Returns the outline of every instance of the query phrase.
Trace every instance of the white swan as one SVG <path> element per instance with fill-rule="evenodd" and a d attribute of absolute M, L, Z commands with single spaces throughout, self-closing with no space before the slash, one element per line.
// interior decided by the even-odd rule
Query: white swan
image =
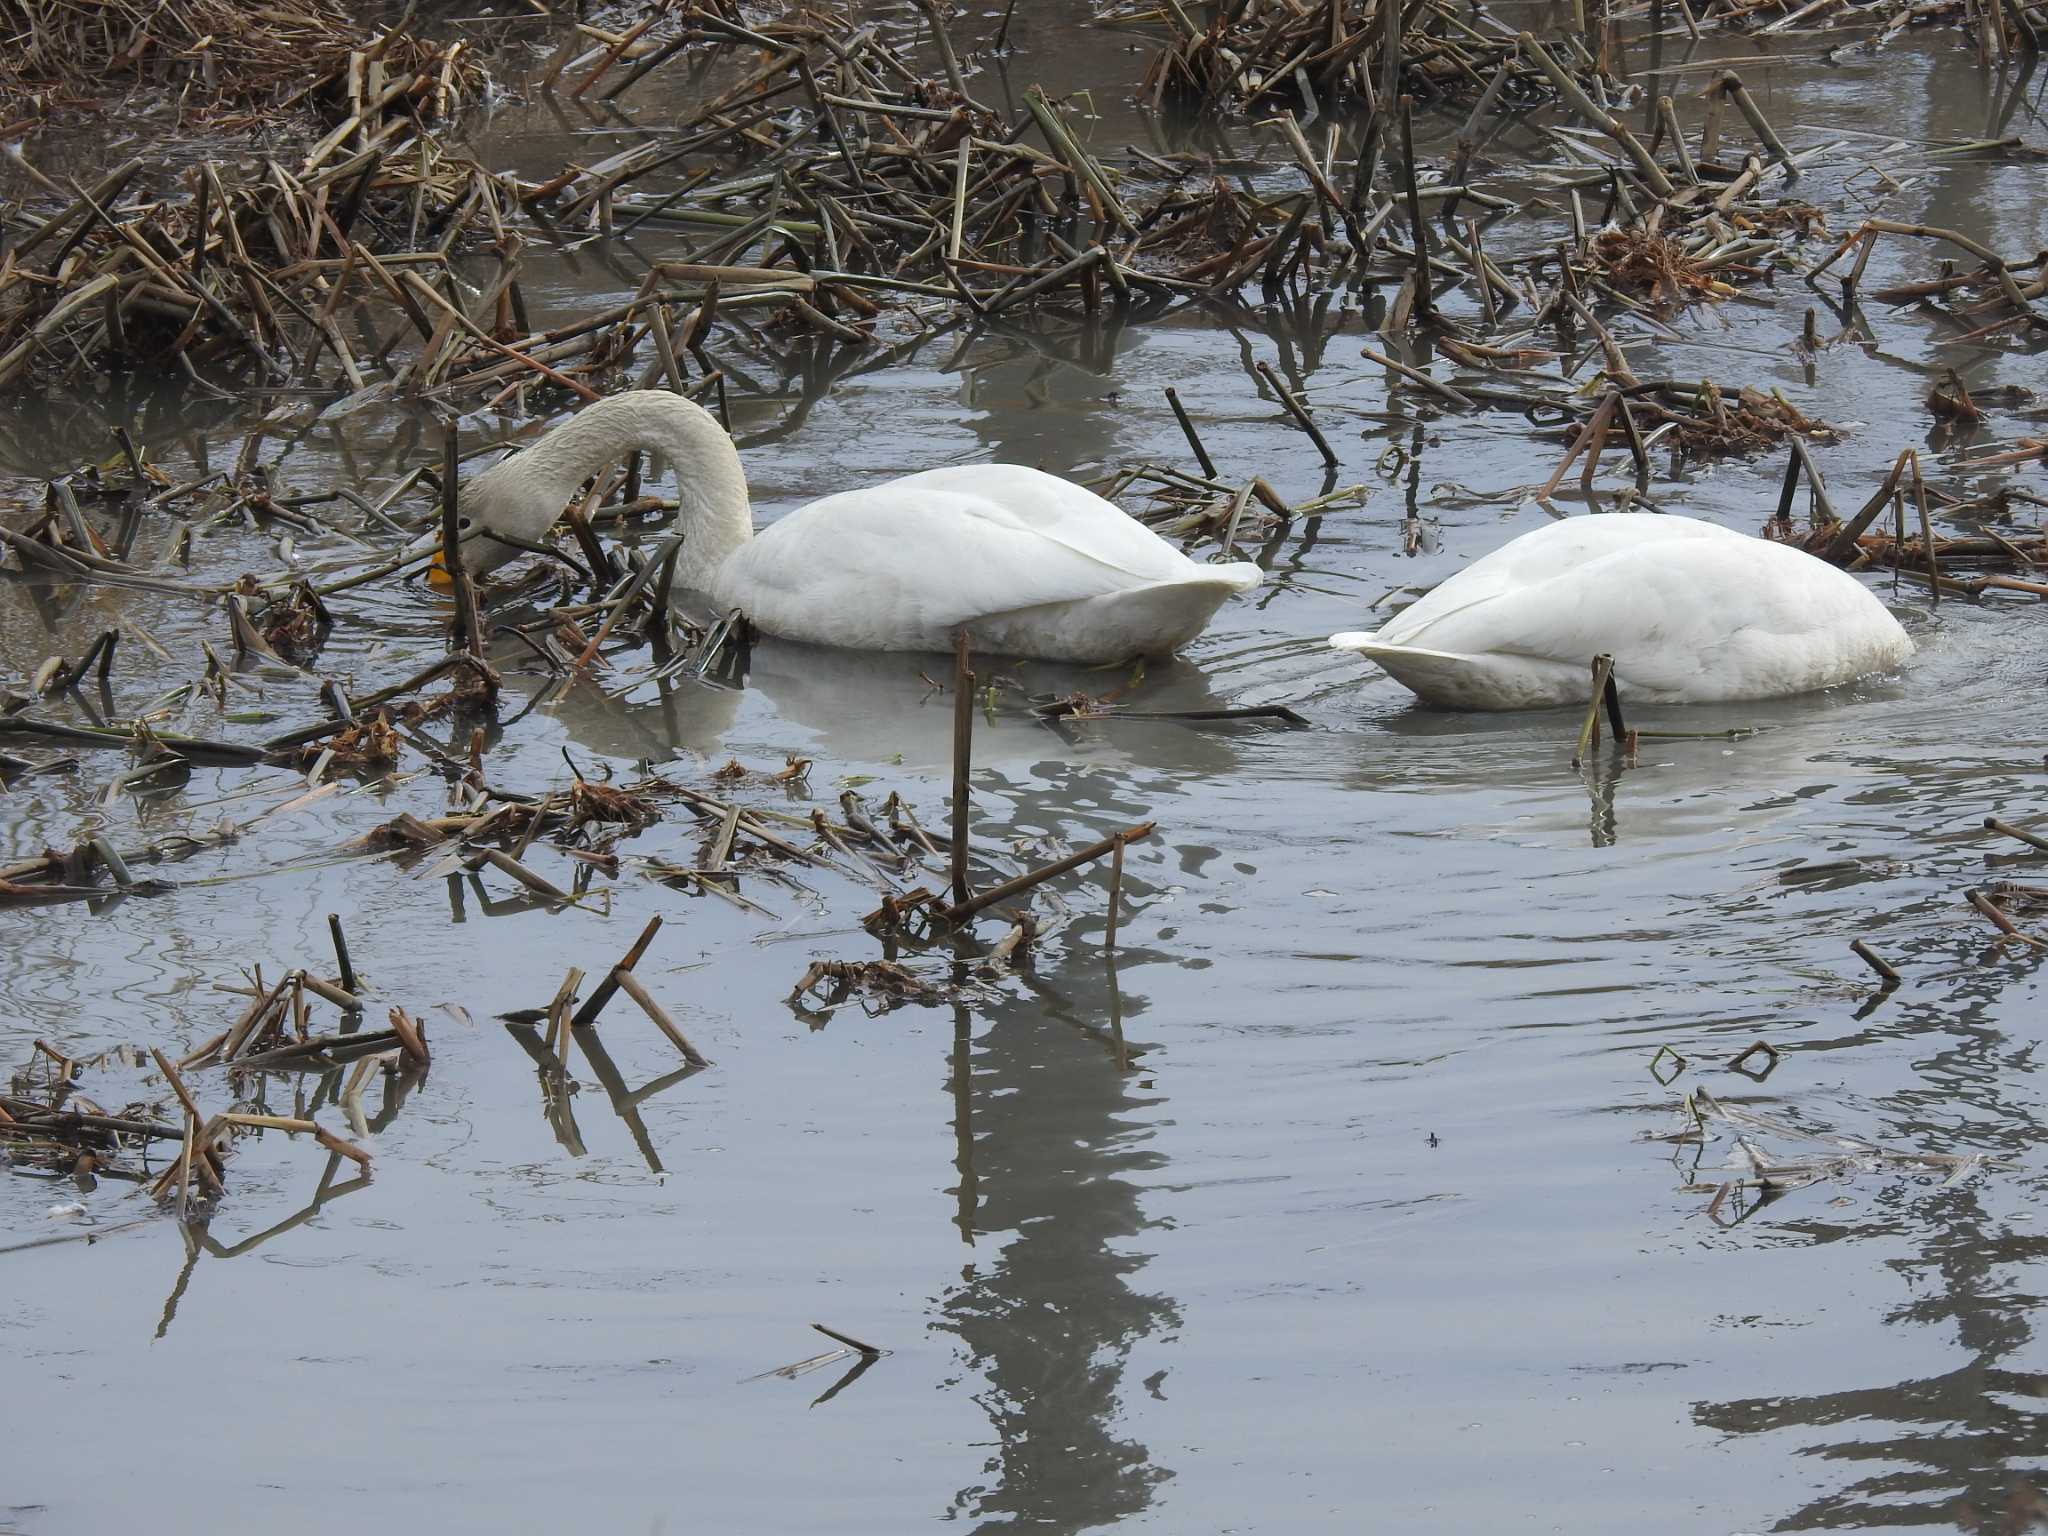
<path fill-rule="evenodd" d="M 542 538 L 586 478 L 636 449 L 656 453 L 676 469 L 684 535 L 675 585 L 704 594 L 722 610 L 739 608 L 762 633 L 826 646 L 885 651 L 948 651 L 959 626 L 968 626 L 978 650 L 1061 661 L 1108 662 L 1170 652 L 1199 634 L 1224 599 L 1258 585 L 1262 574 L 1253 563 L 1197 564 L 1102 497 L 1053 476 L 1020 465 L 980 464 L 936 469 L 810 502 L 754 535 L 746 482 L 734 443 L 713 417 L 694 403 L 664 391 L 629 391 L 592 404 L 533 444 L 462 486 L 464 564 L 479 574 L 517 555 L 518 548 L 489 538 L 496 531 L 530 543 Z"/>
<path fill-rule="evenodd" d="M 1610 653 L 1623 699 L 1654 703 L 1691 703 L 1775 697 L 1827 687 L 1898 665 L 1913 653 L 1914 644 L 1877 598 L 1846 573 L 1796 548 L 1676 515 L 1610 514 L 1571 517 L 1516 538 L 1439 585 L 1375 632 L 1334 634 L 1329 645 L 1369 657 L 1429 704 L 1458 709 L 1526 709 L 1587 702 L 1591 661 Z"/>

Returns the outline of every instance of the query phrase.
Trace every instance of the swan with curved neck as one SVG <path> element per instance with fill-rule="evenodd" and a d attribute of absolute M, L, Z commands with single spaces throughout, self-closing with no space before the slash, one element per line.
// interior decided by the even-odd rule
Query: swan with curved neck
<path fill-rule="evenodd" d="M 1914 653 L 1913 641 L 1873 594 L 1846 573 L 1801 550 L 1683 516 L 1637 513 L 1573 516 L 1521 536 L 1448 579 L 1376 631 L 1333 634 L 1330 645 L 1368 657 L 1428 704 L 1454 709 L 1511 710 L 1585 703 L 1591 698 L 1591 660 L 1610 653 L 1622 697 L 1647 703 L 1692 703 L 1769 698 L 1825 688 L 1898 666 Z"/>
<path fill-rule="evenodd" d="M 655 453 L 675 469 L 684 540 L 674 580 L 725 609 L 739 608 L 765 634 L 829 646 L 890 651 L 946 650 L 964 624 L 978 649 L 1061 661 L 1105 662 L 1170 652 L 1197 635 L 1227 597 L 1257 585 L 1262 573 L 1252 564 L 1199 565 L 1104 499 L 1059 478 L 1017 465 L 977 464 L 932 470 L 809 503 L 755 534 L 744 473 L 733 440 L 704 409 L 670 392 L 633 390 L 595 403 L 462 487 L 464 564 L 480 575 L 518 554 L 517 546 L 492 539 L 494 531 L 531 544 L 542 538 L 585 479 L 636 449 Z"/>

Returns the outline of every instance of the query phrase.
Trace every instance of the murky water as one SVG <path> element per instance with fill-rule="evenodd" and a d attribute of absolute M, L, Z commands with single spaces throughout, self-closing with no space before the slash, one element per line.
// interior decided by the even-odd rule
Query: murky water
<path fill-rule="evenodd" d="M 1260 552 L 1274 579 L 1133 695 L 1149 708 L 1288 702 L 1312 722 L 1293 732 L 1133 721 L 1042 727 L 1008 693 L 977 739 L 978 836 L 1079 844 L 1148 818 L 1160 833 L 1130 850 L 1117 956 L 1104 956 L 1101 874 L 1061 882 L 1066 919 L 1019 976 L 979 985 L 971 1004 L 803 1019 L 784 999 L 811 959 L 877 956 L 858 922 L 874 893 L 834 874 L 746 888 L 769 915 L 681 895 L 628 868 L 604 902 L 550 913 L 498 876 L 438 875 L 339 850 L 391 815 L 448 803 L 432 772 L 329 796 L 171 867 L 170 895 L 0 913 L 0 1056 L 19 1063 L 39 1036 L 82 1054 L 125 1040 L 187 1050 L 233 1018 L 240 967 L 327 966 L 326 913 L 339 913 L 378 999 L 426 1014 L 436 1058 L 423 1080 L 371 1089 L 374 1178 L 270 1136 L 238 1153 L 223 1210 L 189 1243 L 171 1219 L 5 1256 L 13 1376 L 0 1526 L 41 1533 L 269 1526 L 337 1532 L 401 1510 L 405 1526 L 898 1532 L 932 1520 L 1081 1532 L 1127 1522 L 1164 1530 L 1994 1530 L 2013 1486 L 2043 1471 L 2048 1355 L 2034 1321 L 2047 1282 L 2039 961 L 1993 936 L 1962 895 L 1990 875 L 2041 881 L 2042 862 L 1980 832 L 1987 814 L 2027 823 L 2044 809 L 2037 618 L 2029 607 L 1895 600 L 1922 651 L 1905 673 L 1814 699 L 1643 715 L 1642 726 L 1759 735 L 1646 742 L 1639 766 L 1574 772 L 1569 718 L 1433 716 L 1320 643 L 1392 589 L 1428 585 L 1546 515 L 1501 492 L 1544 480 L 1560 449 L 1508 413 L 1426 418 L 1413 490 L 1431 537 L 1401 553 L 1411 480 L 1377 466 L 1416 437 L 1348 321 L 1325 337 L 1187 315 L 1148 328 L 935 335 L 891 361 L 805 352 L 732 402 L 761 516 L 868 479 L 945 462 L 1003 459 L 1083 474 L 1187 453 L 1160 391 L 1176 385 L 1225 471 L 1313 495 L 1322 467 L 1239 360 L 1263 358 L 1302 380 L 1367 505 L 1296 523 Z M 909 658 L 829 658 L 764 644 L 743 692 L 684 682 L 665 700 L 582 687 L 511 728 L 488 758 L 494 783 L 534 791 L 562 781 L 563 760 L 676 775 L 811 756 L 810 801 L 899 788 L 934 828 L 944 821 L 950 711 Z M 1767 384 L 1852 434 L 1817 456 L 1847 503 L 1908 443 L 1928 442 L 1924 369 L 1955 363 L 1973 386 L 2041 386 L 2039 358 L 1878 312 L 1879 346 L 1829 348 L 1808 369 L 1788 348 L 1813 293 L 1782 286 L 1673 321 L 1674 339 L 1620 322 L 1638 368 Z M 1954 34 L 1935 32 L 1826 67 L 1795 37 L 1782 64 L 1721 40 L 1795 146 L 2045 133 L 2029 95 L 2010 117 Z M 2004 1162 L 1962 1181 L 1887 1173 L 1799 1190 L 1726 1227 L 1697 1192 L 1729 1149 L 1665 1141 L 1692 1086 L 1813 1129 Z M 304 787 L 282 770 L 205 769 L 160 803 L 102 795 L 108 764 L 0 795 L 0 856 L 107 831 L 122 845 L 253 815 Z M 116 622 L 145 624 L 177 664 L 126 646 L 115 680 L 124 708 L 192 675 L 218 620 L 175 598 L 12 587 L 0 599 L 0 668 L 16 679 Z M 676 1081 L 674 1051 L 620 1000 L 552 1120 L 532 1060 L 494 1014 L 544 1005 L 571 964 L 599 974 L 655 913 L 667 921 L 640 973 L 716 1065 Z M 1884 215 L 1960 226 L 2004 252 L 2032 251 L 2048 218 L 2038 167 L 1901 152 Z M 1093 85 L 1110 145 L 1147 131 L 1120 99 L 1143 59 L 1063 5 L 1021 8 L 1008 84 Z M 398 417 L 364 412 L 273 446 L 286 487 L 382 486 L 435 451 Z M 371 688 L 437 642 L 431 598 L 355 593 L 320 665 Z M 1657 503 L 1753 529 L 1776 503 L 1777 461 L 1659 471 Z M 112 1181 L 88 1196 L 20 1172 L 0 1184 L 8 1242 L 66 1231 L 45 1209 L 78 1198 L 109 1228 L 147 1207 Z M 639 268 L 592 247 L 535 262 L 535 305 L 563 315 L 633 291 Z M 175 423 L 158 410 L 138 419 L 167 467 L 231 461 L 248 415 Z M 509 109 L 491 134 L 536 167 L 613 142 L 535 107 Z M 86 415 L 14 422 L 16 475 L 104 451 Z M 253 673 L 228 706 L 288 724 L 320 712 L 312 682 Z M 866 1370 L 756 1377 L 824 1350 L 814 1320 L 891 1350 Z M 202 540 L 195 570 L 273 569 L 275 534 L 222 530 Z M 700 834 L 682 817 L 621 845 L 686 861 Z M 1908 977 L 1882 998 L 1846 946 L 1861 935 Z M 1881 247 L 1869 283 L 1926 273 L 1932 256 Z M 1027 693 L 1122 680 L 1022 666 Z M 1783 1053 L 1760 1083 L 1728 1065 L 1758 1039 Z M 2034 430 L 2022 405 L 1979 430 L 1979 444 Z M 270 1085 L 335 1119 L 331 1084 Z M 1808 178 L 1830 189 L 1864 164 L 1852 150 Z M 1689 1062 L 1669 1087 L 1651 1073 L 1661 1045 Z M 195 731 L 247 734 L 203 708 Z"/>

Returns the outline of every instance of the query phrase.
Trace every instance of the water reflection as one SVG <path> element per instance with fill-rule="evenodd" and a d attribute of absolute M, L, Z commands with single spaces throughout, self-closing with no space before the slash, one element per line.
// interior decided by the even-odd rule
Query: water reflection
<path fill-rule="evenodd" d="M 637 1088 L 629 1086 L 594 1025 L 571 1030 L 573 1050 L 580 1050 L 652 1174 L 661 1175 L 665 1170 L 656 1146 L 639 1107 L 705 1069 L 688 1063 L 659 1075 Z M 559 1143 L 571 1157 L 582 1158 L 588 1153 L 573 1109 L 577 1086 L 573 1070 L 532 1025 L 507 1020 L 505 1030 L 535 1063 L 543 1116 Z"/>
<path fill-rule="evenodd" d="M 2018 1229 L 1987 1205 L 2016 1174 L 2010 1171 L 1931 1191 L 1914 1182 L 1881 1190 L 1862 1221 L 1839 1222 L 1814 1214 L 1813 1193 L 1795 1194 L 1772 1209 L 1781 1231 L 1818 1244 L 1908 1241 L 1912 1248 L 1889 1263 L 1911 1295 L 1881 1319 L 1887 1327 L 1948 1333 L 1960 1361 L 1948 1370 L 1809 1394 L 1775 1394 L 1695 1404 L 1694 1421 L 1723 1435 L 1790 1434 L 1807 1457 L 1871 1469 L 1812 1498 L 1776 1522 L 1776 1530 L 1863 1530 L 1883 1527 L 2029 1529 L 2031 1525 L 1994 1525 L 1989 1517 L 2007 1507 L 2017 1480 L 2036 1473 L 2048 1434 L 2048 1379 L 2025 1362 L 2038 1356 L 2034 1318 L 2043 1300 L 2024 1283 L 2048 1257 L 2048 1234 Z M 1949 999 L 1900 1010 L 1889 1027 L 1848 1041 L 1870 1045 L 1892 1033 L 1946 1037 L 1920 1067 L 1913 1085 L 1893 1097 L 1888 1133 L 1913 1146 L 1986 1153 L 2019 1166 L 2040 1144 L 2045 1129 L 2030 1094 L 2034 1047 L 1996 1028 L 1997 988 L 1983 973 L 1965 974 Z"/>
<path fill-rule="evenodd" d="M 157 1339 L 165 1338 L 191 1285 L 202 1255 L 222 1260 L 241 1257 L 320 1216 L 330 1203 L 368 1187 L 373 1179 L 369 1169 L 359 1169 L 347 1180 L 336 1179 L 346 1161 L 341 1153 L 329 1152 L 319 1179 L 305 1204 L 267 1226 L 226 1242 L 213 1235 L 211 1228 L 219 1213 L 213 1210 L 179 1223 L 187 1255 L 166 1298 L 155 1333 Z M 378 1110 L 354 1127 L 364 1139 L 385 1133 L 393 1124 L 423 1077 L 416 1068 L 379 1071 L 384 1093 Z M 306 1074 L 293 1075 L 293 1118 L 308 1119 L 325 1103 L 344 1100 L 343 1078 L 354 1069 L 338 1066 L 319 1074 L 309 1101 L 306 1095 Z M 270 1077 L 259 1074 L 253 1103 L 242 1107 L 257 1112 L 267 1112 L 263 1095 Z"/>
<path fill-rule="evenodd" d="M 562 696 L 550 709 L 577 746 L 609 757 L 663 763 L 684 755 L 706 756 L 729 751 L 728 739 L 749 712 L 772 716 L 784 743 L 846 765 L 917 771 L 945 768 L 953 754 L 949 657 L 836 651 L 765 639 L 746 649 L 742 688 L 682 676 L 616 696 L 587 683 Z M 994 708 L 977 713 L 973 756 L 977 767 L 1025 767 L 1044 759 L 1081 755 L 1103 764 L 1155 760 L 1161 740 L 1171 741 L 1175 762 L 1189 771 L 1215 773 L 1233 766 L 1232 728 L 1153 720 L 1077 719 L 1049 727 L 1029 712 L 1031 699 L 1082 693 L 1153 711 L 1213 711 L 1229 704 L 1194 664 L 1176 660 L 1122 668 L 1085 668 L 1001 658 L 977 658 L 976 669 L 994 691 Z M 552 678 L 507 670 L 507 684 L 518 693 L 540 694 L 552 687 Z"/>
<path fill-rule="evenodd" d="M 943 1302 L 936 1328 L 959 1338 L 964 1369 L 981 1383 L 973 1395 L 997 1434 L 984 1481 L 959 1490 L 947 1513 L 991 1530 L 1021 1525 L 1066 1533 L 1108 1527 L 1147 1508 L 1171 1470 L 1154 1464 L 1147 1446 L 1119 1433 L 1125 1366 L 1136 1343 L 1179 1326 L 1177 1304 L 1136 1284 L 1150 1257 L 1131 1245 L 1162 1224 L 1144 1213 L 1138 1178 L 1163 1166 L 1143 1119 L 1158 1099 L 1144 1078 L 1125 1072 L 1091 1035 L 1060 1021 L 1039 997 L 1007 995 L 986 1010 L 971 1041 L 961 1020 L 949 1088 L 961 1152 L 956 1218 L 976 1252 Z M 1109 980 L 1076 985 L 1063 1009 L 1106 1021 L 1116 1012 Z"/>

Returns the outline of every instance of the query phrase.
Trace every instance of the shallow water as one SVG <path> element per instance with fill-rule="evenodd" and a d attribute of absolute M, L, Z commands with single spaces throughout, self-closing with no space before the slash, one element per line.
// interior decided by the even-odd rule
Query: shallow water
<path fill-rule="evenodd" d="M 623 874 L 605 903 L 548 913 L 508 885 L 334 853 L 392 815 L 448 803 L 432 772 L 331 795 L 164 870 L 174 893 L 0 914 L 0 1056 L 19 1063 L 39 1036 L 81 1055 L 125 1040 L 185 1051 L 233 1018 L 238 967 L 326 966 L 326 913 L 339 912 L 379 1000 L 426 1014 L 436 1058 L 422 1081 L 371 1089 L 374 1178 L 272 1137 L 244 1144 L 202 1243 L 165 1220 L 7 1256 L 16 1380 L 0 1525 L 37 1533 L 270 1525 L 336 1532 L 397 1509 L 405 1526 L 898 1532 L 927 1520 L 1062 1530 L 1483 1530 L 1993 1529 L 2013 1485 L 2043 1472 L 2045 1347 L 2040 964 L 1994 936 L 1962 896 L 1988 876 L 2041 881 L 2043 862 L 1979 830 L 1987 814 L 2026 823 L 2043 809 L 2037 617 L 2029 607 L 1895 599 L 1922 651 L 1903 673 L 1812 699 L 1642 714 L 1643 727 L 1759 734 L 1645 742 L 1639 766 L 1571 768 L 1573 718 L 1436 716 L 1319 642 L 1393 589 L 1426 586 L 1547 515 L 1502 492 L 1544 480 L 1561 449 L 1510 413 L 1425 418 L 1414 492 L 1430 537 L 1401 554 L 1409 478 L 1377 469 L 1388 444 L 1412 445 L 1352 316 L 1335 336 L 1221 328 L 1192 313 L 1141 329 L 940 336 L 806 399 L 793 379 L 732 401 L 761 515 L 891 472 L 989 458 L 1084 474 L 1187 454 L 1160 390 L 1175 384 L 1224 470 L 1313 495 L 1321 465 L 1238 359 L 1297 373 L 1368 503 L 1295 524 L 1259 554 L 1275 578 L 1131 694 L 1145 708 L 1288 702 L 1311 721 L 1300 731 L 1126 721 L 1040 726 L 1007 688 L 977 736 L 976 833 L 985 846 L 1073 844 L 1156 818 L 1128 858 L 1117 957 L 1104 957 L 1101 874 L 1059 882 L 1064 921 L 1018 977 L 977 984 L 971 1004 L 803 1019 L 784 1000 L 812 958 L 874 958 L 863 884 L 810 874 L 815 892 L 749 884 L 768 917 Z M 762 644 L 744 691 L 680 682 L 667 701 L 583 687 L 510 728 L 488 757 L 493 782 L 526 790 L 645 760 L 691 784 L 721 763 L 811 757 L 810 802 L 900 789 L 932 829 L 943 825 L 951 711 L 911 658 L 834 658 Z M 1881 345 L 1827 349 L 1808 371 L 1788 349 L 1812 292 L 1781 287 L 1672 321 L 1680 340 L 1628 342 L 1639 370 L 1755 381 L 1854 431 L 1817 455 L 1840 503 L 1857 503 L 1900 447 L 1928 440 L 1924 368 L 1956 363 L 1973 386 L 2041 384 L 2038 356 L 1949 343 L 1913 313 L 1874 314 Z M 1955 34 L 1935 31 L 1836 66 L 1740 64 L 1788 139 L 1981 136 L 1997 106 Z M 1795 1191 L 1725 1228 L 1684 1185 L 1732 1176 L 1666 1137 L 1689 1087 L 1821 1131 L 2002 1161 L 1964 1180 L 1884 1173 Z M 639 972 L 716 1065 L 631 1103 L 605 1086 L 663 1079 L 675 1053 L 619 999 L 563 1123 L 498 1012 L 544 1004 L 569 966 L 608 966 L 654 913 L 667 922 Z M 0 795 L 0 857 L 107 831 L 122 846 L 287 802 L 303 785 L 282 770 L 200 769 L 164 804 L 101 796 L 110 761 Z M 127 707 L 189 676 L 218 619 L 174 598 L 12 589 L 0 602 L 0 667 L 17 678 L 117 621 L 146 624 L 178 665 L 125 644 L 116 689 Z M 1925 172 L 1881 212 L 1959 226 L 2010 253 L 2039 245 L 2048 203 L 2036 166 L 1890 155 Z M 1020 20 L 1011 78 L 1094 86 L 1108 144 L 1145 131 L 1117 94 L 1143 60 L 1059 7 Z M 276 462 L 287 486 L 385 485 L 435 446 L 369 411 L 300 436 Z M 353 596 L 320 667 L 374 687 L 438 643 L 433 599 L 374 588 Z M 1781 460 L 1683 469 L 1660 458 L 1656 503 L 1754 529 L 1773 507 Z M 69 1231 L 45 1210 L 81 1197 L 103 1227 L 143 1213 L 143 1197 L 109 1181 L 88 1196 L 20 1172 L 0 1184 L 6 1242 Z M 593 250 L 534 262 L 535 309 L 568 314 L 636 286 Z M 789 1380 L 760 1374 L 821 1352 L 815 1320 L 892 1351 L 828 1396 L 846 1361 Z M 248 416 L 147 439 L 167 467 L 232 459 Z M 490 131 L 532 165 L 559 166 L 568 130 L 515 106 Z M 319 710 L 304 679 L 255 676 L 230 704 L 290 724 Z M 272 569 L 275 535 L 224 531 L 202 541 L 198 570 Z M 1109 688 L 1127 675 L 1014 667 L 1023 693 Z M 676 816 L 621 848 L 687 860 L 699 832 Z M 1861 935 L 1908 977 L 1882 997 L 1846 946 Z M 1931 271 L 1931 254 L 1880 247 L 1869 285 Z M 90 425 L 30 422 L 52 468 Z M 1727 1066 L 1759 1038 L 1783 1053 L 1761 1084 Z M 1977 444 L 2032 431 L 2025 408 L 1994 413 Z M 1669 1087 L 1651 1075 L 1661 1045 L 1690 1063 Z M 197 733 L 262 734 L 198 711 Z M 2005 130 L 2045 138 L 2030 106 Z"/>

